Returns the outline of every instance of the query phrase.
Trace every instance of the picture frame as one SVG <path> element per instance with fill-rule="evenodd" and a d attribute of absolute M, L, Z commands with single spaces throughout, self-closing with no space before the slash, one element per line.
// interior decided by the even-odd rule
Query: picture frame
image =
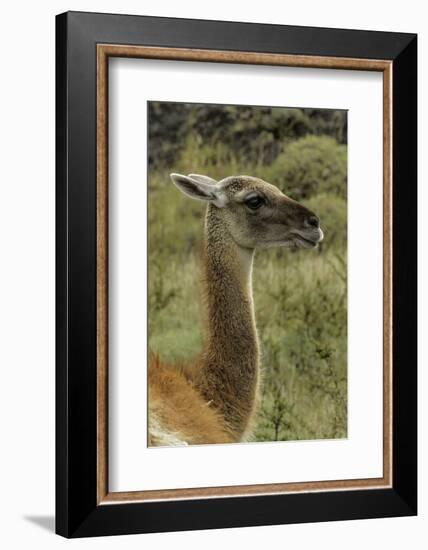
<path fill-rule="evenodd" d="M 56 420 L 56 533 L 66 537 L 78 537 L 324 521 L 415 515 L 417 511 L 417 473 L 416 274 L 417 36 L 413 34 L 271 25 L 74 12 L 67 12 L 56 17 Z M 108 186 L 108 62 L 113 57 L 140 58 L 274 66 L 373 71 L 383 74 L 383 477 L 377 478 L 277 484 L 175 489 L 168 491 L 113 493 L 108 488 Z"/>

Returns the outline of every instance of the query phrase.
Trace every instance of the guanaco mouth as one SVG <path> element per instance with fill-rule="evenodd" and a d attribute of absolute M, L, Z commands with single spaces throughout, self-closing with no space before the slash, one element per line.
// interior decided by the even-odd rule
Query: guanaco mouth
<path fill-rule="evenodd" d="M 324 236 L 322 231 L 323 230 L 319 229 L 319 234 L 309 239 L 307 235 L 303 236 L 300 231 L 293 231 L 292 237 L 296 246 L 303 248 L 313 248 L 317 247 L 318 243 L 322 241 Z"/>
<path fill-rule="evenodd" d="M 315 241 L 304 238 L 299 235 L 300 236 L 295 235 L 297 236 L 294 236 L 294 241 L 296 245 L 297 246 L 301 248 L 314 248 L 318 246 L 319 241 Z"/>

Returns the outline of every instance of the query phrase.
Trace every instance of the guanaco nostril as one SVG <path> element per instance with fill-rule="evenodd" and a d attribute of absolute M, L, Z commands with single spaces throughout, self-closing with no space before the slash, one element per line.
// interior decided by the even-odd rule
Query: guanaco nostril
<path fill-rule="evenodd" d="M 319 226 L 319 218 L 317 217 L 318 216 L 312 215 L 307 218 L 307 224 L 313 227 L 318 228 Z"/>

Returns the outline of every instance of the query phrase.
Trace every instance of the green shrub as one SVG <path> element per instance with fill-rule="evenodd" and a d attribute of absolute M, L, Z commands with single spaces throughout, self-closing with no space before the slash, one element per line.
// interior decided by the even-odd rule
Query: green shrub
<path fill-rule="evenodd" d="M 326 136 L 307 136 L 290 143 L 276 159 L 268 172 L 271 182 L 279 187 L 282 191 L 296 200 L 301 200 L 309 197 L 316 193 L 332 193 L 346 200 L 347 186 L 347 146 L 338 144 L 333 138 Z"/>
<path fill-rule="evenodd" d="M 255 441 L 262 441 L 346 437 L 346 351 L 347 347 L 346 268 L 343 251 L 331 249 L 327 251 L 287 250 L 259 251 L 255 262 L 253 279 L 257 321 L 262 353 L 263 377 L 261 405 L 257 419 Z"/>
<path fill-rule="evenodd" d="M 307 135 L 329 135 L 340 143 L 347 143 L 347 112 L 342 110 L 308 109 L 277 107 L 260 107 L 240 105 L 221 105 L 160 102 L 149 102 L 149 163 L 152 168 L 162 168 L 175 164 L 187 146 L 189 139 L 194 137 L 199 146 L 207 145 L 215 147 L 221 143 L 232 157 L 239 157 L 241 163 L 269 166 L 289 142 Z"/>

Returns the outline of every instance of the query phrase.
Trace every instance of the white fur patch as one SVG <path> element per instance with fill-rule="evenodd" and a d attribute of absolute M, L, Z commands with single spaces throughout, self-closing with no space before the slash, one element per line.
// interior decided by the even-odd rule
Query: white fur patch
<path fill-rule="evenodd" d="M 162 426 L 156 417 L 151 417 L 150 422 L 149 428 L 151 441 L 156 446 L 186 446 L 189 444 L 181 436 L 180 434 L 169 430 Z"/>
<path fill-rule="evenodd" d="M 216 190 L 215 194 L 217 198 L 212 201 L 214 205 L 220 208 L 222 208 L 226 206 L 227 202 L 228 202 L 226 193 L 222 191 Z"/>

